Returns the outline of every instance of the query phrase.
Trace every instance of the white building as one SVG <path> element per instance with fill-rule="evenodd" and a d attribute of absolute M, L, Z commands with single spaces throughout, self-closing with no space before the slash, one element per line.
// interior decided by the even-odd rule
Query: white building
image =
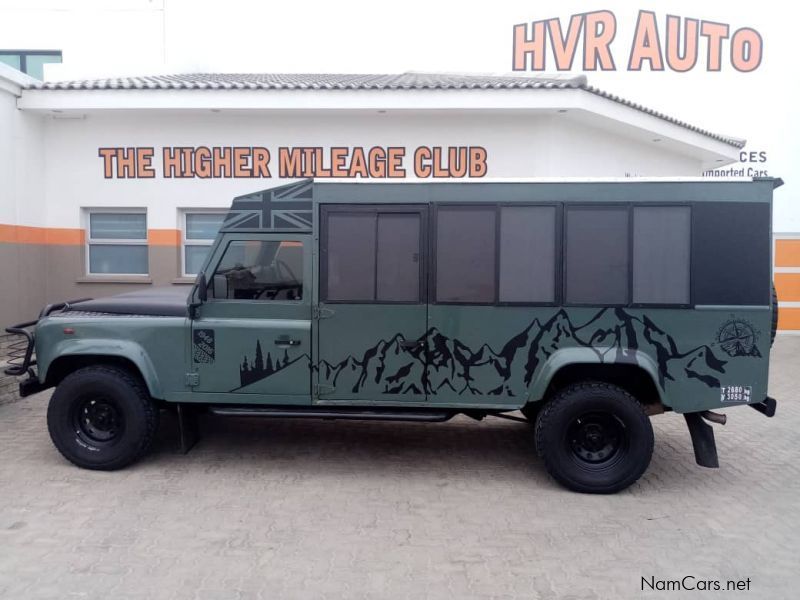
<path fill-rule="evenodd" d="M 44 303 L 71 298 L 106 295 L 144 285 L 188 284 L 231 198 L 309 175 L 382 179 L 462 177 L 522 177 L 526 178 L 692 176 L 736 162 L 744 141 L 709 132 L 591 87 L 583 76 L 560 78 L 433 74 L 373 75 L 185 75 L 42 83 L 0 64 L 0 274 L 6 283 L 0 317 L 4 324 L 33 317 Z M 791 263 L 800 251 L 790 244 L 779 251 Z"/>

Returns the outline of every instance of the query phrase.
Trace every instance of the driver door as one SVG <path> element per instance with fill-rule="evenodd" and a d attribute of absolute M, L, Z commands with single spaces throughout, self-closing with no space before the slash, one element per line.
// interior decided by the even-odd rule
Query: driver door
<path fill-rule="evenodd" d="M 311 296 L 311 237 L 304 234 L 260 233 L 256 234 L 225 234 L 204 268 L 208 283 L 208 300 L 199 307 L 192 323 L 192 365 L 198 379 L 193 391 L 227 395 L 213 400 L 245 403 L 266 400 L 288 404 L 310 404 Z"/>

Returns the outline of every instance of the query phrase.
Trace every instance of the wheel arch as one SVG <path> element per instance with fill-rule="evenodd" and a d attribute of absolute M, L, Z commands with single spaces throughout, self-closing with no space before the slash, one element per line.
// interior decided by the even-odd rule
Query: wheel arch
<path fill-rule="evenodd" d="M 125 368 L 140 377 L 152 398 L 163 398 L 162 390 L 155 370 L 149 358 L 142 347 L 132 342 L 116 342 L 112 345 L 104 343 L 93 343 L 89 340 L 79 340 L 80 344 L 70 347 L 56 348 L 52 359 L 46 364 L 39 363 L 40 371 L 40 379 L 47 387 L 55 386 L 69 374 L 81 368 L 93 365 L 111 365 Z"/>
<path fill-rule="evenodd" d="M 648 354 L 635 350 L 627 350 L 623 356 L 617 348 L 572 348 L 555 351 L 543 366 L 535 379 L 530 395 L 531 401 L 539 401 L 550 397 L 558 390 L 578 381 L 595 380 L 617 385 L 628 392 L 645 405 L 660 405 L 669 406 L 668 398 L 659 384 L 658 368 L 656 363 Z M 613 357 L 613 360 L 604 360 L 605 357 Z"/>

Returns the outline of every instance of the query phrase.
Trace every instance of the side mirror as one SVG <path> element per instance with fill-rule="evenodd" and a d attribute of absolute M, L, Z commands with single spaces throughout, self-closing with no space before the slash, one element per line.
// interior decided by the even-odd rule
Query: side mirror
<path fill-rule="evenodd" d="M 206 277 L 204 272 L 202 272 L 198 275 L 196 284 L 197 286 L 197 297 L 200 303 L 206 302 L 208 297 L 208 286 Z"/>

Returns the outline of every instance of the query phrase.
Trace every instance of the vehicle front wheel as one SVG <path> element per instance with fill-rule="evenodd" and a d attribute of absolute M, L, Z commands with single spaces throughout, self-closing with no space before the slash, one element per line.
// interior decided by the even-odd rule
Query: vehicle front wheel
<path fill-rule="evenodd" d="M 113 366 L 98 365 L 82 368 L 67 376 L 56 388 L 49 403 L 47 417 L 49 433 L 54 444 L 65 458 L 80 467 L 97 470 L 113 470 L 122 468 L 134 462 L 147 452 L 153 441 L 158 425 L 158 410 L 142 381 L 127 370 Z"/>
<path fill-rule="evenodd" d="M 601 382 L 583 382 L 568 386 L 556 394 L 544 407 L 538 417 L 535 430 L 537 452 L 543 459 L 548 472 L 560 483 L 571 490 L 587 493 L 615 493 L 633 484 L 646 470 L 650 462 L 654 444 L 654 438 L 651 423 L 642 406 L 634 397 L 619 387 Z"/>

